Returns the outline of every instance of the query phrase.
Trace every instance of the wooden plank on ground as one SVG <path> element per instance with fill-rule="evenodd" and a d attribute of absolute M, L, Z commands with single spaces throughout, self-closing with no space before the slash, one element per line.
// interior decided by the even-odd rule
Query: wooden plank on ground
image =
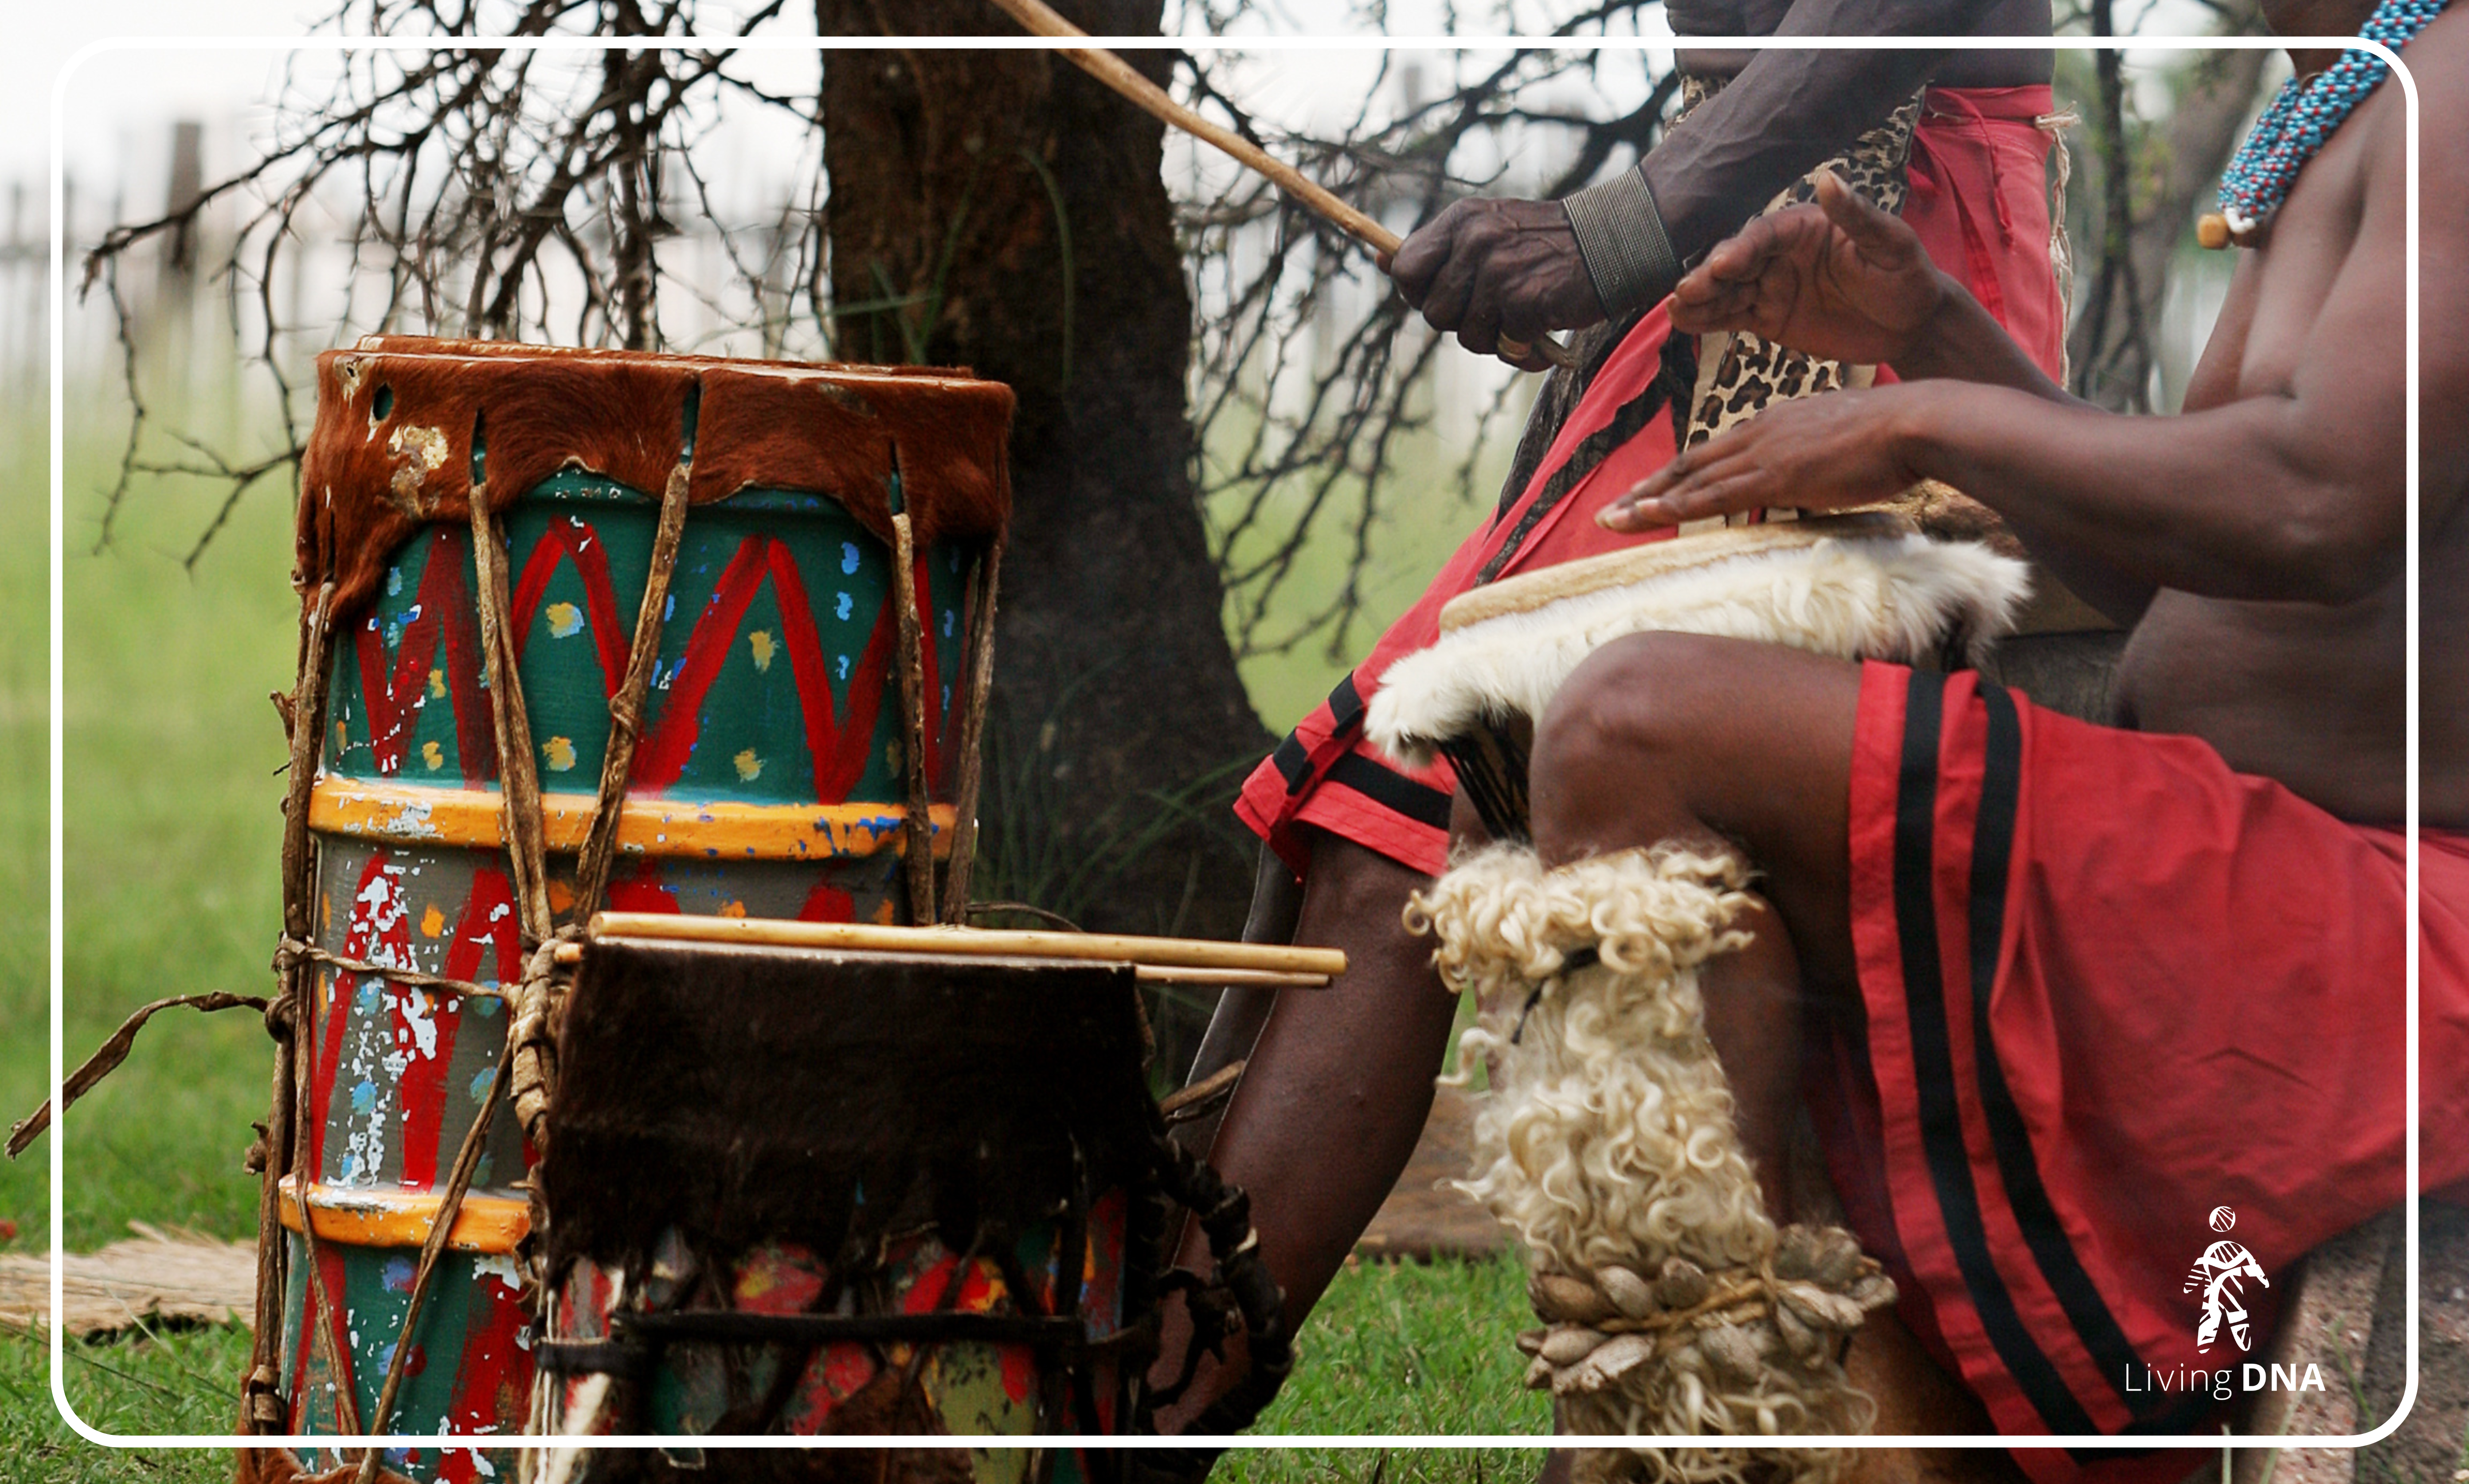
<path fill-rule="evenodd" d="M 141 1319 L 219 1323 L 247 1322 L 255 1305 L 255 1244 L 163 1230 L 132 1221 L 137 1236 L 88 1254 L 67 1254 L 63 1266 L 63 1304 L 69 1332 L 81 1336 L 129 1329 Z M 0 1255 L 0 1325 L 36 1331 L 48 1323 L 51 1266 L 46 1254 Z"/>

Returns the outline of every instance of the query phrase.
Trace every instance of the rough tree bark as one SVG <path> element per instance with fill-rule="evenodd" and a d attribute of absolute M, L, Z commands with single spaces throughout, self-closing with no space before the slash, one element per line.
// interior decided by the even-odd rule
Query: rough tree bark
<path fill-rule="evenodd" d="M 1191 312 L 1161 167 L 1163 128 L 1049 52 L 884 51 L 828 52 L 822 80 L 832 284 L 841 310 L 836 348 L 844 357 L 961 364 L 1011 385 L 1020 399 L 1011 446 L 1015 507 L 999 624 L 998 701 L 986 818 L 1029 825 L 997 866 L 1017 890 L 1060 892 L 1088 927 L 1234 936 L 1242 924 L 1251 862 L 1223 810 L 1241 769 L 1271 742 L 1248 704 L 1223 630 L 1221 592 L 1192 491 L 1185 387 Z M 823 35 L 987 34 L 1004 24 L 984 0 L 816 0 Z M 1092 34 L 1158 34 L 1161 0 L 1069 0 L 1058 8 Z M 1171 57 L 1150 50 L 1130 58 L 1164 83 Z"/>

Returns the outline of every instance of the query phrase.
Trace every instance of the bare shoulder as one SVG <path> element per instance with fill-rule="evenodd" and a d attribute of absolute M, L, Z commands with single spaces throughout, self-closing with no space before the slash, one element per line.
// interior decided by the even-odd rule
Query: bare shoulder
<path fill-rule="evenodd" d="M 2418 99 L 2421 189 L 2469 180 L 2469 160 L 2452 144 L 2469 134 L 2469 3 L 2454 3 L 2399 54 Z M 2398 163 L 2404 159 L 2406 108 L 2403 87 L 2396 83 L 2376 100 L 2377 156 Z M 2435 224 L 2431 216 L 2426 224 L 2430 231 Z"/>

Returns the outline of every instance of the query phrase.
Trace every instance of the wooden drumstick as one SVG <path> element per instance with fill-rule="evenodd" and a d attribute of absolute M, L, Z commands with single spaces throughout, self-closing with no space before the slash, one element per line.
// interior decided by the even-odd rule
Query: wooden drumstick
<path fill-rule="evenodd" d="M 1151 115 L 1211 145 L 1281 188 L 1325 219 L 1388 259 L 1402 245 L 1398 236 L 1282 161 L 1276 159 L 1248 141 L 1175 102 L 1163 90 L 1109 50 L 1090 45 L 1059 48 L 1068 59 Z M 1050 37 L 1087 40 L 1085 34 L 1040 0 L 991 0 L 1030 33 Z M 1556 367 L 1574 368 L 1576 360 L 1565 347 L 1547 335 L 1532 347 L 1504 336 L 1497 341 L 1503 359 L 1523 358 L 1532 349 Z"/>

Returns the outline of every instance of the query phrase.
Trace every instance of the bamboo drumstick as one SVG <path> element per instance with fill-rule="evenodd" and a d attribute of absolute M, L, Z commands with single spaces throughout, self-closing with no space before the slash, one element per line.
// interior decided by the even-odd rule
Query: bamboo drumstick
<path fill-rule="evenodd" d="M 1127 962 L 1159 968 L 1258 971 L 1303 976 L 1337 976 L 1346 970 L 1346 954 L 1329 948 L 1087 933 L 948 927 L 906 927 L 762 919 L 696 918 L 656 913 L 600 912 L 589 923 L 591 939 L 662 940 L 824 949 Z"/>
<path fill-rule="evenodd" d="M 1315 989 L 1326 988 L 1330 981 L 1327 975 L 1261 969 L 1165 967 L 1142 962 L 1137 966 L 1138 978 L 1144 983 L 1231 987 L 1301 988 Z"/>
<path fill-rule="evenodd" d="M 1093 77 L 1163 122 L 1204 140 L 1279 186 L 1320 216 L 1386 258 L 1399 248 L 1402 239 L 1299 171 L 1237 135 L 1179 103 L 1111 51 L 1091 45 L 1060 48 L 1061 54 Z M 1086 40 L 1088 35 L 1040 0 L 991 0 L 1028 32 L 1048 37 Z M 1499 342 L 1503 355 L 1522 357 L 1532 348 L 1556 367 L 1569 368 L 1576 363 L 1566 348 L 1547 335 L 1533 348 L 1503 336 Z"/>

